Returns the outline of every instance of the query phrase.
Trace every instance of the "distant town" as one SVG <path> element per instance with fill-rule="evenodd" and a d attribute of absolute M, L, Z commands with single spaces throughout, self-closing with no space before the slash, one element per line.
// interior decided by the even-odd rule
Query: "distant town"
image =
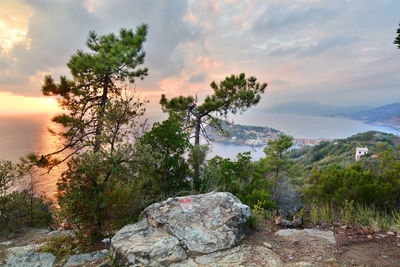
<path fill-rule="evenodd" d="M 226 121 L 222 121 L 221 127 L 224 131 L 219 131 L 212 127 L 208 126 L 207 129 L 209 139 L 214 142 L 225 143 L 237 145 L 244 145 L 256 147 L 261 146 L 267 145 L 268 141 L 275 139 L 284 132 L 282 132 L 276 129 L 270 127 L 252 126 L 236 124 L 231 123 Z M 294 145 L 293 148 L 301 148 L 305 146 L 314 146 L 319 144 L 323 141 L 330 141 L 330 139 L 309 139 L 295 138 L 293 141 Z"/>

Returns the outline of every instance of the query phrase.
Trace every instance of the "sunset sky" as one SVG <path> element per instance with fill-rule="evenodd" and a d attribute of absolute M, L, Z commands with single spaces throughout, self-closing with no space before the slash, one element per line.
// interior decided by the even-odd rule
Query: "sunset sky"
<path fill-rule="evenodd" d="M 400 20 L 400 0 L 188 0 L 25 0 L 0 0 L 0 114 L 51 112 L 57 109 L 54 99 L 41 97 L 41 82 L 44 76 L 50 73 L 54 76 L 69 74 L 65 64 L 76 49 L 85 49 L 85 40 L 90 29 L 102 34 L 118 31 L 120 27 L 134 28 L 143 22 L 149 24 L 149 34 L 145 46 L 147 54 L 146 62 L 150 75 L 136 86 L 141 95 L 153 101 L 150 107 L 156 109 L 159 96 L 164 93 L 170 96 L 197 93 L 201 97 L 210 92 L 208 84 L 213 80 L 220 80 L 229 74 L 243 72 L 253 75 L 270 84 L 259 107 L 265 107 L 288 101 L 315 100 L 325 104 L 339 105 L 364 104 L 375 106 L 400 101 L 400 51 L 393 43 Z"/>

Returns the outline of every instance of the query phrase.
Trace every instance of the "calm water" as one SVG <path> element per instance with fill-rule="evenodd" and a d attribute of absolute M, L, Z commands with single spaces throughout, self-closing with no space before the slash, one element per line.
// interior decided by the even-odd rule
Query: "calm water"
<path fill-rule="evenodd" d="M 16 161 L 20 158 L 32 152 L 41 153 L 45 153 L 57 149 L 59 144 L 58 139 L 50 134 L 47 129 L 50 125 L 50 120 L 51 116 L 46 114 L 36 114 L 34 115 L 24 115 L 0 116 L 0 160 L 9 160 Z M 63 168 L 55 168 L 54 171 L 49 174 L 44 174 L 42 170 L 35 173 L 35 176 L 33 181 L 35 189 L 41 194 L 47 195 L 48 197 L 53 198 L 56 191 L 56 183 Z M 28 186 L 30 179 L 27 179 L 21 186 L 22 188 Z"/>
<path fill-rule="evenodd" d="M 271 114 L 259 114 L 250 112 L 244 115 L 234 117 L 234 122 L 247 125 L 267 126 L 275 128 L 295 137 L 312 139 L 319 138 L 335 139 L 336 138 L 345 138 L 357 133 L 373 130 L 397 134 L 400 135 L 400 132 L 387 127 L 369 125 L 362 122 L 343 119 L 291 115 Z M 46 130 L 50 125 L 50 115 L 21 115 L 19 116 L 0 116 L 0 159 L 4 159 L 16 161 L 22 156 L 32 152 L 40 152 L 44 153 L 55 150 L 58 145 L 58 141 L 56 137 L 50 135 Z M 253 148 L 246 146 L 229 145 L 218 143 L 213 143 L 210 157 L 216 155 L 233 158 L 240 152 L 251 151 L 252 157 L 257 159 L 263 156 L 262 148 Z M 35 186 L 40 193 L 53 197 L 56 183 L 61 171 L 60 168 L 49 175 L 37 175 L 35 178 Z"/>

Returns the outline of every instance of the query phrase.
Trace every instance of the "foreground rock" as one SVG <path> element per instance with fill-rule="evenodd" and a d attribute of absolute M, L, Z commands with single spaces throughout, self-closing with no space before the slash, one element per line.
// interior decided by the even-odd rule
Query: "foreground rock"
<path fill-rule="evenodd" d="M 213 267 L 228 267 L 233 266 L 237 267 L 254 266 L 261 266 L 278 267 L 287 266 L 281 261 L 280 257 L 271 250 L 263 246 L 250 246 L 242 245 L 237 247 L 223 251 L 219 251 L 212 253 L 196 257 L 189 258 L 185 261 L 181 263 L 176 264 L 172 264 L 171 267 L 202 267 L 206 266 Z"/>
<path fill-rule="evenodd" d="M 336 243 L 334 233 L 331 231 L 322 230 L 316 229 L 305 229 L 301 230 L 291 229 L 284 229 L 276 232 L 276 236 L 278 236 L 291 241 L 305 241 L 322 240 L 332 244 Z"/>
<path fill-rule="evenodd" d="M 233 194 L 222 192 L 167 199 L 163 202 L 153 204 L 143 211 L 144 220 L 133 225 L 128 225 L 121 229 L 111 240 L 111 248 L 112 254 L 120 265 L 127 265 L 168 266 L 175 263 L 181 263 L 193 256 L 198 256 L 232 248 L 244 237 L 244 231 L 245 223 L 251 214 L 249 206 L 243 205 Z"/>
<path fill-rule="evenodd" d="M 109 250 L 105 249 L 104 250 L 91 253 L 85 254 L 74 255 L 70 257 L 64 267 L 71 267 L 82 266 L 88 263 L 102 259 L 103 259 L 109 256 Z"/>
<path fill-rule="evenodd" d="M 26 246 L 16 247 L 12 247 L 7 249 L 6 248 L 4 252 L 6 261 L 10 258 L 34 252 L 38 250 L 43 247 L 46 243 L 41 243 L 37 244 L 31 244 Z"/>
<path fill-rule="evenodd" d="M 28 253 L 22 254 L 15 256 L 10 257 L 7 262 L 6 266 L 9 267 L 53 267 L 55 264 L 56 259 L 55 256 L 49 253 L 40 253 L 30 252 Z"/>

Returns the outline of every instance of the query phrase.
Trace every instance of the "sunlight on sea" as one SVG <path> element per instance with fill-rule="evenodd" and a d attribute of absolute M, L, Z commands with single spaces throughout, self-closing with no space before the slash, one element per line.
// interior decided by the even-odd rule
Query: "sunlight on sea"
<path fill-rule="evenodd" d="M 57 127 L 50 122 L 51 115 L 45 114 L 36 114 L 32 115 L 20 115 L 0 116 L 0 160 L 10 160 L 16 162 L 21 158 L 31 153 L 45 154 L 55 150 L 60 147 L 60 142 L 57 137 L 50 134 L 47 129 L 50 127 Z M 51 199 L 55 199 L 56 188 L 56 184 L 63 169 L 62 167 L 57 167 L 47 174 L 45 170 L 41 169 L 34 171 L 32 181 L 34 189 L 40 194 L 45 196 Z M 19 187 L 19 189 L 27 188 L 31 182 L 31 178 L 27 177 Z"/>

